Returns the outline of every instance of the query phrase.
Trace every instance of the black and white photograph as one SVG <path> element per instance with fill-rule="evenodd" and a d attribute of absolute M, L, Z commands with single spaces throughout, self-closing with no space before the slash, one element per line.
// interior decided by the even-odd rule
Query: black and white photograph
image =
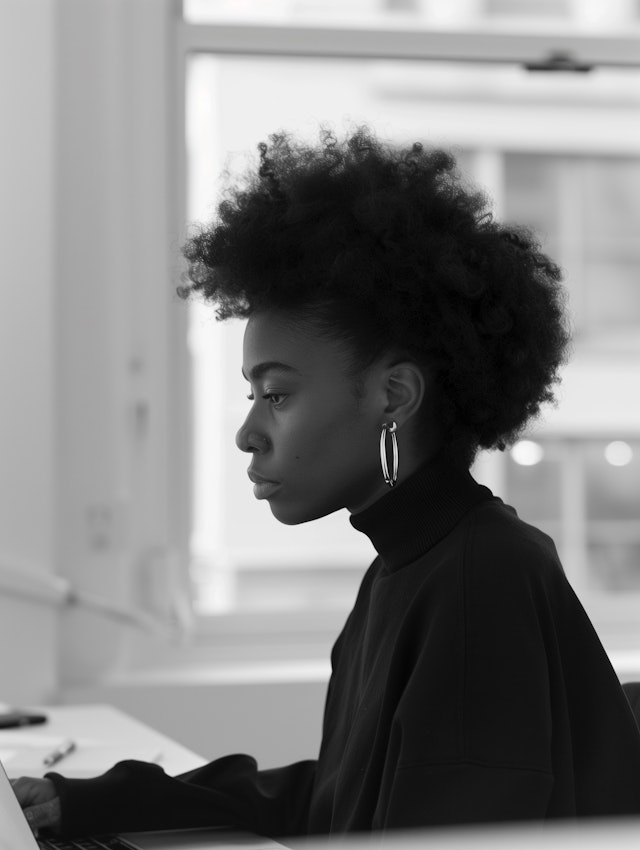
<path fill-rule="evenodd" d="M 381 844 L 396 850 L 444 850 L 637 847 L 640 840 L 640 0 L 0 0 L 0 249 L 2 260 L 0 337 L 0 850 L 365 850 Z"/>

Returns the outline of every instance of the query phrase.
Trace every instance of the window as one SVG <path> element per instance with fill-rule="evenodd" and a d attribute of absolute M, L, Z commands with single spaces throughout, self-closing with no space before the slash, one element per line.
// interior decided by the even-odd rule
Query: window
<path fill-rule="evenodd" d="M 577 437 L 559 440 L 542 436 L 518 442 L 507 455 L 505 491 L 522 518 L 544 530 L 552 536 L 561 554 L 565 552 L 564 562 L 573 582 L 583 593 L 632 593 L 640 590 L 640 441 L 637 437 L 628 439 L 594 439 Z"/>
<path fill-rule="evenodd" d="M 229 25 L 230 5 L 191 1 L 184 4 L 189 23 L 182 28 L 186 108 L 186 218 L 208 220 L 214 210 L 221 171 L 245 168 L 247 151 L 280 126 L 314 138 L 321 120 L 341 129 L 362 120 L 399 143 L 421 139 L 455 148 L 461 169 L 495 199 L 498 216 L 536 228 L 546 249 L 565 269 L 576 333 L 573 360 L 564 377 L 559 408 L 547 411 L 528 438 L 543 451 L 535 463 L 520 463 L 515 452 L 482 456 L 475 473 L 524 516 L 554 536 L 569 576 L 599 628 L 612 624 L 609 602 L 616 596 L 640 593 L 640 493 L 637 487 L 640 446 L 640 403 L 629 388 L 640 386 L 640 252 L 636 236 L 640 219 L 640 97 L 636 69 L 603 67 L 588 74 L 534 74 L 507 58 L 520 43 L 501 28 L 516 12 L 506 3 L 471 4 L 488 18 L 470 37 L 449 39 L 449 59 L 443 62 L 438 41 L 429 42 L 427 3 L 387 4 L 376 19 L 383 37 L 386 24 L 398 39 L 379 38 L 351 23 L 347 48 L 338 12 L 330 23 L 338 35 L 319 31 L 312 43 L 305 31 L 286 30 L 291 20 L 301 21 L 314 4 L 297 2 L 270 6 L 279 21 L 256 25 L 254 5 L 246 2 L 247 26 Z M 235 447 L 233 437 L 246 412 L 245 387 L 240 375 L 242 322 L 216 323 L 209 308 L 193 305 L 189 334 L 194 396 L 192 574 L 197 610 L 215 632 L 217 623 L 234 621 L 277 630 L 315 628 L 332 637 L 352 602 L 361 577 L 374 553 L 369 542 L 352 531 L 344 512 L 301 527 L 280 527 L 264 503 L 256 503 L 245 475 L 247 460 Z M 588 22 L 584 13 L 567 39 L 572 51 L 629 64 L 625 35 L 586 41 L 576 34 Z M 424 56 L 416 59 L 408 21 L 413 14 L 425 29 Z M 577 14 L 577 3 L 544 3 L 548 16 Z M 543 34 L 530 50 L 543 57 L 556 42 Z M 614 451 L 631 453 L 627 465 L 610 461 Z M 625 10 L 612 3 L 610 23 Z M 529 16 L 534 4 L 519 3 L 521 13 Z M 486 25 L 498 20 L 495 32 Z"/>
<path fill-rule="evenodd" d="M 573 317 L 578 338 L 593 344 L 598 340 L 616 339 L 615 347 L 619 347 L 622 336 L 634 341 L 640 326 L 640 244 L 637 237 L 640 230 L 640 157 L 601 155 L 558 155 L 513 152 L 504 157 L 506 194 L 505 216 L 515 222 L 527 222 L 543 235 L 548 252 L 563 266 L 571 296 Z"/>

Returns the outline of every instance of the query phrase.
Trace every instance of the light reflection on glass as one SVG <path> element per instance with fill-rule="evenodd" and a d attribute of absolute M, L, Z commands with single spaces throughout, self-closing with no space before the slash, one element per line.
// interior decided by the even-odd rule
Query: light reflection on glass
<path fill-rule="evenodd" d="M 516 463 L 526 466 L 532 466 L 537 464 L 544 458 L 544 449 L 541 444 L 530 440 L 521 440 L 515 444 L 511 450 L 511 456 Z"/>
<path fill-rule="evenodd" d="M 629 464 L 633 458 L 633 451 L 630 445 L 623 441 L 612 441 L 605 447 L 604 452 L 605 458 L 610 465 L 617 466 L 625 466 Z"/>

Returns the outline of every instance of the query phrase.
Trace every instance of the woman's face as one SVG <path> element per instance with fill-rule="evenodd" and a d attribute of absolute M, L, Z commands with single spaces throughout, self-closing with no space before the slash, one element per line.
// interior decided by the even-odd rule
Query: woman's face
<path fill-rule="evenodd" d="M 364 393 L 356 398 L 352 379 L 347 376 L 347 352 L 344 344 L 324 337 L 306 323 L 298 322 L 278 310 L 252 315 L 244 335 L 243 372 L 250 385 L 250 410 L 236 437 L 238 448 L 252 454 L 248 472 L 254 483 L 255 497 L 267 499 L 275 518 L 286 524 L 297 524 L 319 518 L 344 507 L 356 513 L 387 492 L 379 462 L 379 439 L 386 401 L 374 366 L 363 378 Z"/>

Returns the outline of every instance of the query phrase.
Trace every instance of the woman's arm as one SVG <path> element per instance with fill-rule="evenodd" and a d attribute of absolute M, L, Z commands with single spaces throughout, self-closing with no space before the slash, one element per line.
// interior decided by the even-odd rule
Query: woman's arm
<path fill-rule="evenodd" d="M 219 759 L 193 771 L 171 778 L 157 765 L 133 760 L 120 762 L 103 775 L 90 779 L 70 779 L 55 773 L 46 775 L 53 783 L 60 802 L 60 832 L 63 836 L 143 830 L 227 826 L 266 835 L 305 834 L 310 796 L 315 774 L 316 761 L 305 761 L 261 772 L 252 756 L 234 755 Z"/>

